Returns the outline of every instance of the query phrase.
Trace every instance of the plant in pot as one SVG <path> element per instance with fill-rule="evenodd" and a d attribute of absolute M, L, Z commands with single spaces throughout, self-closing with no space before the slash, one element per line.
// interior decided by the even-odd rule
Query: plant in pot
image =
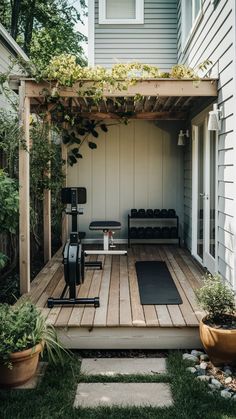
<path fill-rule="evenodd" d="M 7 304 L 0 304 L 0 385 L 11 387 L 25 383 L 35 374 L 39 360 L 39 356 L 45 349 L 48 354 L 49 362 L 63 362 L 63 353 L 67 352 L 58 341 L 55 330 L 52 325 L 48 325 L 42 315 L 38 310 L 37 307 L 29 302 L 25 302 L 19 306 L 11 306 Z"/>
<path fill-rule="evenodd" d="M 208 314 L 204 317 L 200 323 L 200 337 L 204 348 L 213 364 L 217 366 L 228 365 L 236 365 L 236 312 L 234 292 L 226 282 L 222 279 L 220 275 L 215 275 L 207 274 L 204 278 L 203 286 L 195 291 L 197 299 L 199 304 Z"/>

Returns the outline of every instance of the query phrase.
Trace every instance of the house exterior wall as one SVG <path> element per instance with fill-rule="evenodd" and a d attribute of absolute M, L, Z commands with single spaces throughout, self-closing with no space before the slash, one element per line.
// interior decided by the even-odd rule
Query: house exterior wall
<path fill-rule="evenodd" d="M 218 148 L 218 185 L 217 190 L 218 202 L 218 271 L 236 288 L 234 268 L 235 261 L 234 242 L 235 229 L 234 224 L 235 206 L 234 202 L 235 198 L 235 148 L 234 144 L 235 138 L 235 83 L 234 77 L 235 73 L 235 65 L 234 61 L 235 53 L 234 33 L 235 27 L 235 17 L 233 13 L 233 0 L 222 0 L 214 4 L 209 0 L 202 0 L 202 15 L 194 33 L 185 48 L 183 49 L 181 43 L 181 1 L 178 2 L 178 62 L 194 67 L 206 59 L 210 59 L 213 63 L 212 72 L 212 76 L 218 75 L 219 79 L 218 90 L 218 105 L 223 108 L 223 113 L 222 128 L 219 133 Z M 191 154 L 188 148 L 185 155 L 184 180 L 184 219 L 185 229 L 187 233 L 186 243 L 191 250 L 191 181 L 192 177 L 191 164 Z"/>
<path fill-rule="evenodd" d="M 94 63 L 89 63 L 109 67 L 118 62 L 125 62 L 138 61 L 158 66 L 162 71 L 166 71 L 176 64 L 177 58 L 177 0 L 144 0 L 144 24 L 133 24 L 129 25 L 113 24 L 99 24 L 98 0 L 88 0 L 92 2 L 95 1 L 94 32 Z M 93 30 L 89 36 L 89 48 L 91 51 L 91 46 L 93 34 Z M 93 24 L 89 19 L 89 26 Z M 92 12 L 89 17 L 90 20 Z"/>
<path fill-rule="evenodd" d="M 101 133 L 97 141 L 98 149 L 90 150 L 85 144 L 82 151 L 83 157 L 78 164 L 68 169 L 68 186 L 82 185 L 87 188 L 87 203 L 84 207 L 84 215 L 79 216 L 80 231 L 86 231 L 86 238 L 101 238 L 102 234 L 89 231 L 88 227 L 90 222 L 96 220 L 120 220 L 122 224 L 122 230 L 120 234 L 116 233 L 115 238 L 127 239 L 127 215 L 131 208 L 174 208 L 180 217 L 180 223 L 182 228 L 183 200 L 182 196 L 183 188 L 183 149 L 177 146 L 177 130 L 173 125 L 171 130 L 162 123 L 162 128 L 156 126 L 154 122 L 142 121 L 131 121 L 128 126 L 122 125 L 111 126 L 107 134 Z"/>

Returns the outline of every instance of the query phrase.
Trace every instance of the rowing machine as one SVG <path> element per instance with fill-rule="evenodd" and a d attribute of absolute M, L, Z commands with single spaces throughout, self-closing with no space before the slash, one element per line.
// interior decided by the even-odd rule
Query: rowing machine
<path fill-rule="evenodd" d="M 65 204 L 70 204 L 71 206 L 70 210 L 66 209 L 66 214 L 72 216 L 72 230 L 69 241 L 67 241 L 63 249 L 64 278 L 66 283 L 61 295 L 60 298 L 48 298 L 48 307 L 51 308 L 56 305 L 80 305 L 91 304 L 95 307 L 99 307 L 99 297 L 91 298 L 76 298 L 76 286 L 84 282 L 84 276 L 85 266 L 89 267 L 102 269 L 102 266 L 101 262 L 85 262 L 85 256 L 79 236 L 78 227 L 78 215 L 83 213 L 81 209 L 78 209 L 78 204 L 82 204 L 86 203 L 86 188 L 62 188 L 62 202 Z M 64 298 L 68 287 L 69 289 L 69 298 Z"/>

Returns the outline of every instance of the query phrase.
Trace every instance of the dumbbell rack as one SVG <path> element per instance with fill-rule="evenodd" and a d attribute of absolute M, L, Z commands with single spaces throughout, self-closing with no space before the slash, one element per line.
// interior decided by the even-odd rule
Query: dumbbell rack
<path fill-rule="evenodd" d="M 173 241 L 177 242 L 180 247 L 179 226 L 179 217 L 176 215 L 172 217 L 136 217 L 132 217 L 129 213 L 128 215 L 128 247 L 130 247 L 131 241 L 137 243 L 145 243 L 143 242 L 152 243 L 167 243 L 165 244 L 173 243 Z M 177 232 L 176 237 L 170 238 L 172 237 L 168 237 L 164 238 L 163 237 L 157 238 L 146 238 L 148 237 L 133 238 L 130 233 L 133 222 L 140 227 L 140 224 L 152 226 L 155 225 L 155 226 L 168 227 L 171 225 L 167 222 L 172 220 L 173 221 L 174 219 Z M 172 228 L 173 224 L 171 224 Z"/>

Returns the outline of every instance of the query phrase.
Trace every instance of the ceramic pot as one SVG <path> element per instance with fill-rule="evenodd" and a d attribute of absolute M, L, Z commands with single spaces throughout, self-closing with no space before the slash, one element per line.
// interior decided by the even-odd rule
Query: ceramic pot
<path fill-rule="evenodd" d="M 0 364 L 0 386 L 5 387 L 14 387 L 23 384 L 33 377 L 36 371 L 39 359 L 39 356 L 44 346 L 40 343 L 35 346 L 35 347 L 19 352 L 12 353 L 10 356 L 10 361 L 12 364 L 12 370 L 5 365 Z"/>
<path fill-rule="evenodd" d="M 236 365 L 236 329 L 227 329 L 217 328 L 211 327 L 204 322 L 205 318 L 204 317 L 200 323 L 200 336 L 203 346 L 211 361 L 215 366 L 230 365 Z"/>

